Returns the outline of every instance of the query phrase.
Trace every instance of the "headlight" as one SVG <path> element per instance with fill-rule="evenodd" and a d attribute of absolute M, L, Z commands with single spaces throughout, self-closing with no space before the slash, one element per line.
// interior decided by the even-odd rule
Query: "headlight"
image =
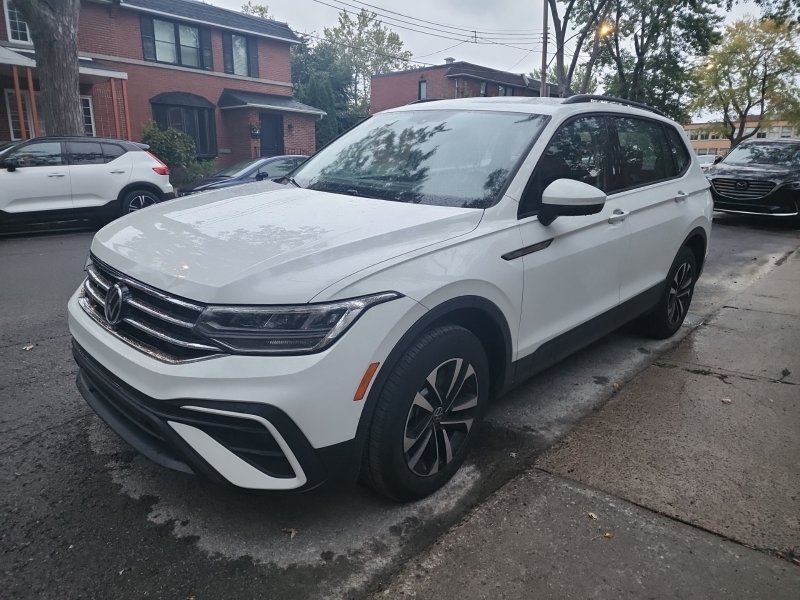
<path fill-rule="evenodd" d="M 195 331 L 233 352 L 251 354 L 308 354 L 323 350 L 335 342 L 369 307 L 402 297 L 398 292 L 384 292 L 375 295 L 328 303 L 287 306 L 258 306 L 254 307 L 212 306 L 205 309 L 199 318 Z"/>
<path fill-rule="evenodd" d="M 796 190 L 800 190 L 800 181 L 793 181 L 795 182 L 784 183 L 782 187 L 789 189 Z"/>

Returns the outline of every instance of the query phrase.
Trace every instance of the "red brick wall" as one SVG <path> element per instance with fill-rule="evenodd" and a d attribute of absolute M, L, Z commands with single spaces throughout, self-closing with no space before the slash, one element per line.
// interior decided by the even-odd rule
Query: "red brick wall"
<path fill-rule="evenodd" d="M 316 118 L 312 115 L 293 113 L 288 113 L 284 115 L 284 140 L 285 152 L 288 154 L 304 154 L 309 155 L 314 153 L 315 149 L 315 126 Z"/>
<path fill-rule="evenodd" d="M 391 108 L 407 104 L 418 99 L 418 82 L 424 79 L 427 83 L 427 98 L 455 98 L 455 82 L 445 76 L 449 67 L 438 67 L 372 77 L 371 83 L 371 93 L 370 112 L 374 113 Z"/>

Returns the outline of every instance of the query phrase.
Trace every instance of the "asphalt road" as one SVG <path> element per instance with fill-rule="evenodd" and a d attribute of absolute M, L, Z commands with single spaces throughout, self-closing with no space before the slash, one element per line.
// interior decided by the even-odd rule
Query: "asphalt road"
<path fill-rule="evenodd" d="M 468 463 L 446 489 L 421 502 L 403 506 L 392 504 L 359 488 L 287 496 L 256 494 L 220 488 L 156 467 L 127 447 L 92 413 L 76 391 L 65 314 L 66 300 L 82 279 L 82 269 L 92 235 L 89 231 L 5 236 L 0 241 L 0 458 L 0 595 L 4 598 L 197 598 L 350 598 L 380 586 L 385 577 L 425 548 L 471 508 L 530 465 L 536 457 L 677 341 L 651 342 L 629 328 L 621 330 L 534 379 L 494 404 Z M 715 222 L 709 259 L 696 293 L 693 310 L 678 339 L 800 245 L 800 231 L 770 223 L 722 217 Z"/>

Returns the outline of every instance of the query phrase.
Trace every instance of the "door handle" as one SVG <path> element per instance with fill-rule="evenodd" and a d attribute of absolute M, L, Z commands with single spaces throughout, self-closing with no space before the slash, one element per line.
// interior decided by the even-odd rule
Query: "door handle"
<path fill-rule="evenodd" d="M 65 174 L 61 173 L 52 173 L 47 175 L 49 176 L 47 177 L 55 177 L 60 178 L 65 176 Z"/>
<path fill-rule="evenodd" d="M 679 190 L 674 198 L 675 202 L 682 202 L 686 200 L 688 196 L 685 192 Z"/>
<path fill-rule="evenodd" d="M 627 217 L 629 215 L 629 211 L 624 211 L 620 209 L 615 209 L 612 214 L 608 219 L 608 223 L 613 224 L 619 223 L 624 221 Z"/>
<path fill-rule="evenodd" d="M 112 174 L 123 174 L 127 171 L 123 170 L 113 170 L 109 172 Z"/>

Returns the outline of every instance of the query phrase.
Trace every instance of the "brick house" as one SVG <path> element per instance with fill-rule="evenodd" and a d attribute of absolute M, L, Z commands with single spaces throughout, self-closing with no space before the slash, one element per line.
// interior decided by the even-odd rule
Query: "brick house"
<path fill-rule="evenodd" d="M 720 133 L 721 122 L 698 122 L 686 124 L 683 126 L 690 140 L 691 145 L 698 155 L 717 155 L 724 156 L 730 151 L 730 141 Z M 763 123 L 756 135 L 749 139 L 763 139 L 800 138 L 800 128 L 785 120 L 777 119 L 776 120 Z M 751 115 L 746 118 L 745 134 L 751 133 L 760 119 L 759 115 Z"/>
<path fill-rule="evenodd" d="M 445 64 L 377 75 L 372 77 L 370 111 L 373 113 L 403 105 L 419 100 L 443 99 L 486 96 L 531 96 L 538 97 L 540 93 L 540 82 L 521 74 L 502 71 L 466 62 L 445 58 Z M 550 97 L 558 97 L 557 85 L 548 84 Z"/>
<path fill-rule="evenodd" d="M 315 121 L 325 112 L 292 99 L 290 46 L 300 41 L 285 23 L 257 18 L 191 0 L 83 0 L 81 7 L 79 38 L 80 93 L 86 134 L 140 140 L 143 126 L 152 119 L 161 126 L 178 128 L 194 138 L 199 158 L 216 159 L 222 166 L 251 157 L 285 154 L 309 154 L 315 150 Z M 14 6 L 14 0 L 0 0 L 0 89 L 4 97 L 0 101 L 0 142 L 44 135 L 46 128 L 37 109 L 38 81 L 29 31 Z"/>

